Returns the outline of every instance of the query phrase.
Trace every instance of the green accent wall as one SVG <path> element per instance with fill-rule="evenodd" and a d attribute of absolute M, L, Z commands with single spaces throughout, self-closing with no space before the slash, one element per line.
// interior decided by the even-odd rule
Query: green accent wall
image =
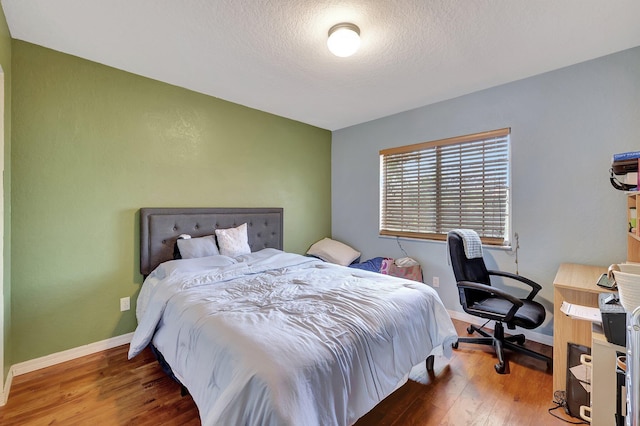
<path fill-rule="evenodd" d="M 4 76 L 4 176 L 3 180 L 4 200 L 4 213 L 3 222 L 4 230 L 3 253 L 3 300 L 0 300 L 4 307 L 3 318 L 3 345 L 0 350 L 4 350 L 2 372 L 0 388 L 1 391 L 11 365 L 11 270 L 10 266 L 11 258 L 11 163 L 11 87 L 11 70 L 12 66 L 11 55 L 11 39 L 4 12 L 0 6 L 0 62 Z"/>
<path fill-rule="evenodd" d="M 284 207 L 284 250 L 302 253 L 315 241 L 331 234 L 331 132 L 142 77 L 14 39 L 13 44 L 12 259 L 12 363 L 16 363 L 131 332 L 135 327 L 135 300 L 143 278 L 139 275 L 138 208 L 143 207 Z M 131 311 L 119 312 L 119 298 L 132 296 Z"/>

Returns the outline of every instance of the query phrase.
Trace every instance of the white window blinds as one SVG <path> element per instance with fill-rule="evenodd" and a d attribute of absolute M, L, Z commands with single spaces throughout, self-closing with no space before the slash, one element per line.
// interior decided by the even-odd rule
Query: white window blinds
<path fill-rule="evenodd" d="M 444 240 L 448 231 L 457 228 L 474 229 L 480 236 L 485 244 L 508 245 L 509 225 L 509 128 L 389 149 L 380 151 L 381 179 L 380 234 L 385 235 Z"/>

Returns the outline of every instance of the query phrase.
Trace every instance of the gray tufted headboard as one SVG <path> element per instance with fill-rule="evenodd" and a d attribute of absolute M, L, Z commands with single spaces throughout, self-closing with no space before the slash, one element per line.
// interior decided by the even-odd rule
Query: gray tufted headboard
<path fill-rule="evenodd" d="M 253 252 L 265 248 L 283 249 L 283 208 L 141 208 L 140 213 L 140 271 L 143 276 L 147 276 L 162 262 L 173 259 L 174 246 L 178 236 L 182 234 L 188 234 L 194 237 L 214 234 L 214 229 L 235 227 L 247 222 L 249 244 Z"/>

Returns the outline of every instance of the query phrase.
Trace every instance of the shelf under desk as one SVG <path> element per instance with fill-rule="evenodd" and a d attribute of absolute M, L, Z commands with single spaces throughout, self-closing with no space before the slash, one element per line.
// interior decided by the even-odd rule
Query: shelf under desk
<path fill-rule="evenodd" d="M 554 308 L 553 391 L 566 390 L 567 352 L 567 343 L 573 343 L 590 347 L 592 342 L 591 322 L 582 320 L 571 319 L 559 310 L 563 301 L 590 307 L 598 307 L 598 293 L 614 292 L 598 286 L 596 283 L 601 274 L 608 272 L 606 267 L 565 263 L 560 265 L 554 280 Z"/>

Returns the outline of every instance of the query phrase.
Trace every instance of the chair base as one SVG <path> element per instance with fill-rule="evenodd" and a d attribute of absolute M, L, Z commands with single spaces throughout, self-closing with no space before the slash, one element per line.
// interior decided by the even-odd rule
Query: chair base
<path fill-rule="evenodd" d="M 519 352 L 532 357 L 546 362 L 548 368 L 552 367 L 552 358 L 529 349 L 523 346 L 525 339 L 525 335 L 521 334 L 504 337 L 504 325 L 500 322 L 496 322 L 495 328 L 493 336 L 478 327 L 471 325 L 466 329 L 470 335 L 476 332 L 484 337 L 459 337 L 457 343 L 452 347 L 457 348 L 459 342 L 466 343 L 489 345 L 494 347 L 499 362 L 494 367 L 497 373 L 504 374 L 507 372 L 507 362 L 504 356 L 504 348 Z"/>

